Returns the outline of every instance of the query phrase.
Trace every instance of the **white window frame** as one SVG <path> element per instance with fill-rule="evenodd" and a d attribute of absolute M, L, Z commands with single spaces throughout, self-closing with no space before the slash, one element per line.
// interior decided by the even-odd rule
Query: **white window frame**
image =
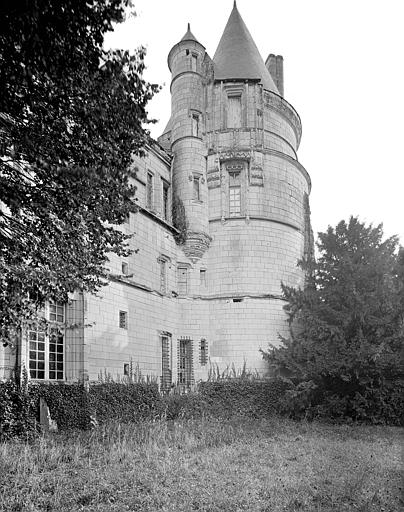
<path fill-rule="evenodd" d="M 46 303 L 44 311 L 44 317 L 47 322 L 43 329 L 39 324 L 27 326 L 26 345 L 26 358 L 30 380 L 41 381 L 49 381 L 53 382 L 65 380 L 66 370 L 66 304 L 58 303 L 52 301 Z M 62 351 L 58 350 L 59 343 L 53 343 L 51 338 L 53 330 L 57 330 L 62 337 Z M 43 371 L 43 377 L 33 376 L 31 372 L 39 372 Z M 34 353 L 39 356 L 39 353 L 43 354 L 43 360 L 38 357 L 30 357 Z M 55 352 L 50 351 L 50 344 L 55 344 Z M 62 363 L 62 369 L 58 370 L 57 365 Z M 43 350 L 39 350 L 39 344 L 43 344 Z M 55 354 L 55 360 L 51 362 L 52 354 Z M 44 368 L 40 368 L 39 364 L 43 361 Z M 50 367 L 53 362 L 56 368 L 52 369 Z M 55 377 L 50 376 L 53 371 L 55 372 Z M 35 339 L 31 334 L 36 333 Z M 34 367 L 34 363 L 38 363 Z"/>

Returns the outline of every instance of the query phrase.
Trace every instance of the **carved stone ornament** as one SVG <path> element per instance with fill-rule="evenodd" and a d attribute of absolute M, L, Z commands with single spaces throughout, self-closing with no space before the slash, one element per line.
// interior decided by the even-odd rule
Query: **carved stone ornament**
<path fill-rule="evenodd" d="M 193 232 L 191 231 L 187 233 L 187 238 L 183 248 L 185 255 L 194 263 L 203 256 L 206 251 L 209 247 L 212 240 L 210 236 L 205 233 L 201 232 Z"/>
<path fill-rule="evenodd" d="M 243 151 L 232 150 L 224 152 L 223 152 L 219 154 L 219 157 L 221 161 L 230 160 L 238 160 L 236 159 L 250 160 L 251 156 L 249 151 Z"/>
<path fill-rule="evenodd" d="M 189 177 L 188 178 L 191 183 L 193 180 L 193 174 L 189 174 Z"/>

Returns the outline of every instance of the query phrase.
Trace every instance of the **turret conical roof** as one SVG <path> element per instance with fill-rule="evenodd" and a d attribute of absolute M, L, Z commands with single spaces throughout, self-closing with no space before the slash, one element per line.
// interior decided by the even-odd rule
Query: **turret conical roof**
<path fill-rule="evenodd" d="M 183 37 L 182 37 L 181 41 L 187 41 L 189 40 L 197 42 L 200 44 L 199 42 L 193 34 L 190 29 L 190 23 L 188 23 L 187 27 L 187 31 Z"/>
<path fill-rule="evenodd" d="M 215 72 L 215 79 L 219 80 L 254 79 L 259 79 L 265 89 L 278 93 L 278 90 L 272 78 L 267 69 L 256 45 L 249 31 L 239 13 L 235 1 L 234 6 L 216 51 L 213 59 Z"/>

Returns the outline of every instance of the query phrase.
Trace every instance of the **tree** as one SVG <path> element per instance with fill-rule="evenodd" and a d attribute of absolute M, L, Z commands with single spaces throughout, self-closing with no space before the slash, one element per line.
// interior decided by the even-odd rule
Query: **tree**
<path fill-rule="evenodd" d="M 290 337 L 282 340 L 282 345 L 263 354 L 264 358 L 290 375 L 299 388 L 293 391 L 297 403 L 306 400 L 300 412 L 310 410 L 310 414 L 317 414 L 322 408 L 325 414 L 356 417 L 378 414 L 375 408 L 382 407 L 389 390 L 398 383 L 402 386 L 404 375 L 400 361 L 404 335 L 403 291 L 404 287 L 404 256 L 402 248 L 398 253 L 398 239 L 394 236 L 383 241 L 382 226 L 368 226 L 351 217 L 348 223 L 342 221 L 334 228 L 329 227 L 326 233 L 320 233 L 317 244 L 319 255 L 317 261 L 309 260 L 300 263 L 308 277 L 305 289 L 295 289 L 283 286 L 290 329 Z"/>
<path fill-rule="evenodd" d="M 9 343 L 24 321 L 34 316 L 48 299 L 66 301 L 69 292 L 75 290 L 94 291 L 107 282 L 108 274 L 106 267 L 109 252 L 128 255 L 127 237 L 118 228 L 131 212 L 136 211 L 131 160 L 134 153 L 141 154 L 148 135 L 141 125 L 148 122 L 145 106 L 159 87 L 143 81 L 145 51 L 142 47 L 133 53 L 119 50 L 105 52 L 102 47 L 104 34 L 124 19 L 130 0 L 88 0 L 84 2 L 69 0 L 5 0 L 0 7 L 0 316 L 0 332 L 5 343 Z"/>

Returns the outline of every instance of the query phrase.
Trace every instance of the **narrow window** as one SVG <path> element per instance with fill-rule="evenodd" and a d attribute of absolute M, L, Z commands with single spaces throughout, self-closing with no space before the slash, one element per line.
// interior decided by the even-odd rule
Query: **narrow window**
<path fill-rule="evenodd" d="M 193 175 L 193 199 L 196 200 L 200 201 L 200 176 Z"/>
<path fill-rule="evenodd" d="M 200 269 L 200 285 L 202 286 L 206 286 L 206 269 Z"/>
<path fill-rule="evenodd" d="M 241 128 L 241 96 L 228 96 L 227 115 L 227 128 Z"/>
<path fill-rule="evenodd" d="M 149 172 L 147 174 L 146 195 L 146 207 L 149 209 L 153 209 L 153 174 Z"/>
<path fill-rule="evenodd" d="M 178 353 L 178 383 L 185 389 L 189 389 L 193 382 L 193 351 L 192 340 L 188 338 L 182 338 L 179 340 Z"/>
<path fill-rule="evenodd" d="M 197 114 L 192 114 L 192 135 L 196 137 L 199 137 L 199 115 Z"/>
<path fill-rule="evenodd" d="M 241 212 L 241 201 L 240 186 L 231 186 L 229 190 L 229 213 L 230 217 L 233 217 L 240 216 Z"/>
<path fill-rule="evenodd" d="M 122 262 L 121 269 L 122 269 L 122 273 L 123 275 L 127 275 L 129 274 L 128 267 L 128 263 L 126 262 Z"/>
<path fill-rule="evenodd" d="M 126 329 L 127 331 L 127 312 L 125 311 L 119 311 L 119 327 L 122 329 Z"/>
<path fill-rule="evenodd" d="M 200 342 L 200 362 L 201 366 L 205 366 L 207 364 L 208 358 L 208 349 L 207 340 L 204 338 L 202 338 Z"/>
<path fill-rule="evenodd" d="M 160 260 L 160 289 L 161 293 L 166 293 L 167 284 L 166 267 L 166 261 L 164 260 Z"/>
<path fill-rule="evenodd" d="M 166 334 L 161 336 L 162 357 L 162 365 L 161 388 L 163 393 L 168 392 L 171 386 L 172 382 L 172 342 L 170 334 Z"/>
<path fill-rule="evenodd" d="M 179 295 L 186 295 L 188 291 L 188 268 L 186 267 L 178 267 L 178 291 Z"/>
<path fill-rule="evenodd" d="M 163 180 L 163 213 L 162 211 L 164 220 L 169 220 L 169 185 L 165 182 Z"/>
<path fill-rule="evenodd" d="M 57 327 L 53 327 L 50 329 L 49 346 L 49 380 L 62 380 L 64 373 L 64 333 Z"/>
<path fill-rule="evenodd" d="M 128 363 L 124 363 L 123 366 L 123 372 L 124 376 L 129 376 L 130 374 L 130 364 Z"/>
<path fill-rule="evenodd" d="M 39 327 L 33 327 L 28 331 L 29 345 L 29 367 L 30 377 L 34 379 L 45 379 L 45 332 L 39 329 Z"/>
<path fill-rule="evenodd" d="M 191 67 L 192 71 L 197 71 L 197 55 L 192 54 L 191 59 Z"/>

